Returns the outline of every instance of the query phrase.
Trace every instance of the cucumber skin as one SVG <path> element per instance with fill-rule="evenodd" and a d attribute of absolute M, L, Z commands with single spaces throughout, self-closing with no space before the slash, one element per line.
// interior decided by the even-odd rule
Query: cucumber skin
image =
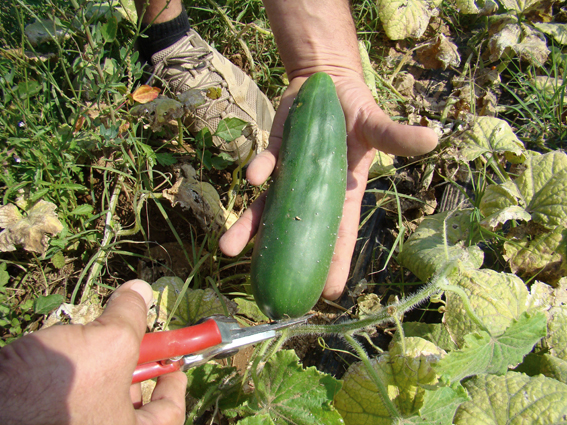
<path fill-rule="evenodd" d="M 346 124 L 344 114 L 331 77 L 324 73 L 315 73 L 305 81 L 294 101 L 284 126 L 283 139 L 272 183 L 269 187 L 263 213 L 254 245 L 251 267 L 251 286 L 254 297 L 261 311 L 273 320 L 300 317 L 309 311 L 317 302 L 324 288 L 331 263 L 345 199 L 347 172 Z"/>

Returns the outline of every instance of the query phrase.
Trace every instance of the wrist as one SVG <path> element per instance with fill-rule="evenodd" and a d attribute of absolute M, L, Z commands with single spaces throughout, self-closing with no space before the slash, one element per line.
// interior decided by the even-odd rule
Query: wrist
<path fill-rule="evenodd" d="M 306 76 L 321 71 L 337 76 L 357 74 L 362 75 L 362 70 L 355 27 L 352 19 L 348 0 L 288 0 L 284 3 L 280 0 L 264 0 L 265 5 L 280 54 L 290 80 L 299 76 Z"/>

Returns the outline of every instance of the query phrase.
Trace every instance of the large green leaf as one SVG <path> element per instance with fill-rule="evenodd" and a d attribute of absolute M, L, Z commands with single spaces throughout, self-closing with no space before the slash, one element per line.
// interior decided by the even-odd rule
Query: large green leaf
<path fill-rule="evenodd" d="M 341 383 L 329 375 L 323 374 L 313 367 L 303 369 L 296 354 L 290 350 L 285 350 L 277 353 L 266 363 L 256 384 L 255 391 L 245 409 L 246 415 L 263 415 L 270 418 L 275 425 L 284 424 L 310 425 L 316 423 L 334 425 L 343 423 L 341 416 L 332 405 L 333 398 L 341 387 Z M 259 423 L 254 421 L 248 423 Z"/>
<path fill-rule="evenodd" d="M 442 387 L 434 391 L 426 390 L 424 395 L 423 406 L 419 409 L 419 413 L 412 417 L 404 419 L 403 423 L 426 425 L 449 425 L 453 424 L 453 418 L 458 407 L 464 402 L 468 400 L 466 392 L 462 386 L 459 384 L 452 387 Z"/>
<path fill-rule="evenodd" d="M 403 322 L 404 335 L 407 337 L 419 337 L 424 339 L 433 343 L 438 347 L 446 351 L 450 351 L 458 348 L 451 338 L 445 327 L 443 324 L 437 323 L 411 322 Z M 400 333 L 394 333 L 393 342 L 397 342 L 400 338 Z"/>
<path fill-rule="evenodd" d="M 463 290 L 467 296 L 474 312 L 477 316 L 494 336 L 502 334 L 514 320 L 518 320 L 523 312 L 527 310 L 526 303 L 528 296 L 528 291 L 523 281 L 514 274 L 501 273 L 488 269 L 479 270 L 466 267 L 459 267 L 460 276 L 454 284 Z M 454 341 L 461 347 L 464 342 L 464 335 L 481 330 L 466 311 L 461 297 L 454 292 L 446 291 L 446 306 L 443 320 Z"/>
<path fill-rule="evenodd" d="M 458 258 L 466 257 L 474 268 L 479 268 L 483 261 L 483 252 L 475 245 L 467 245 L 468 239 L 474 239 L 470 234 L 475 231 L 471 218 L 471 210 L 463 210 L 442 213 L 433 215 L 426 218 L 404 244 L 403 249 L 398 258 L 401 264 L 425 282 L 448 261 Z"/>
<path fill-rule="evenodd" d="M 521 362 L 524 356 L 529 353 L 537 342 L 546 335 L 546 318 L 543 313 L 539 312 L 533 315 L 523 313 L 517 321 L 513 321 L 503 334 L 495 337 L 483 331 L 477 333 L 464 335 L 465 345 L 461 350 L 453 351 L 438 362 L 435 368 L 438 373 L 445 379 L 452 382 L 458 382 L 467 377 L 484 373 L 495 373 L 500 374 L 505 373 L 508 367 L 516 365 Z"/>
<path fill-rule="evenodd" d="M 455 425 L 485 424 L 483 425 L 564 424 L 567 413 L 567 385 L 553 379 L 541 375 L 533 377 L 514 372 L 508 372 L 505 376 L 489 375 L 479 375 L 465 382 L 464 385 L 471 399 L 460 406 L 457 411 L 454 421 Z"/>

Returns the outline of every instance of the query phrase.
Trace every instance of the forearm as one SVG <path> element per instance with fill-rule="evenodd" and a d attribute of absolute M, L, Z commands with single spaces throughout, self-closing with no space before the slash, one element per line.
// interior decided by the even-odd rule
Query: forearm
<path fill-rule="evenodd" d="M 264 2 L 280 54 L 290 79 L 300 75 L 332 69 L 335 74 L 358 72 L 362 73 L 355 27 L 352 19 L 348 0 L 264 0 Z"/>

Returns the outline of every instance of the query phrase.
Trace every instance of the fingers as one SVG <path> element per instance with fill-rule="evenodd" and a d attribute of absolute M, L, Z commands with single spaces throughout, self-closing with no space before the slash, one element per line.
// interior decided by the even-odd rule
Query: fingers
<path fill-rule="evenodd" d="M 233 224 L 219 240 L 219 247 L 224 254 L 230 256 L 235 256 L 239 254 L 253 237 L 257 231 L 266 199 L 267 193 L 263 192 L 242 215 L 235 224 Z"/>
<path fill-rule="evenodd" d="M 282 141 L 284 124 L 297 93 L 306 78 L 295 78 L 290 84 L 282 96 L 280 103 L 275 115 L 270 134 L 269 146 L 263 151 L 255 157 L 253 161 L 248 166 L 246 175 L 248 181 L 252 184 L 257 186 L 264 183 L 272 173 L 276 165 L 279 151 Z"/>
<path fill-rule="evenodd" d="M 133 280 L 125 283 L 112 294 L 102 315 L 90 325 L 114 326 L 129 329 L 138 340 L 138 347 L 146 330 L 147 316 L 147 312 L 153 298 L 153 293 L 150 285 L 142 280 Z"/>
<path fill-rule="evenodd" d="M 159 377 L 150 402 L 136 411 L 137 416 L 140 424 L 147 425 L 180 425 L 184 423 L 186 407 L 185 404 L 185 395 L 187 383 L 187 376 L 182 372 L 175 372 L 170 374 Z"/>

